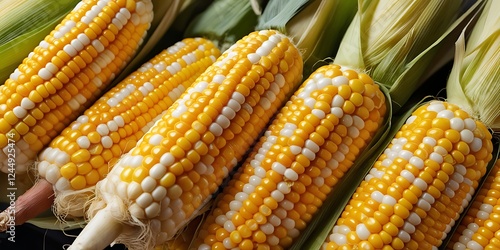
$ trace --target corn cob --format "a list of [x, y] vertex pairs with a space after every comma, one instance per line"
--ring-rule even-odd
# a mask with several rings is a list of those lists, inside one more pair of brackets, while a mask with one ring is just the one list
[[465, 249], [500, 249], [500, 240], [497, 235], [499, 234], [500, 226], [498, 219], [500, 218], [500, 206], [498, 206], [498, 201], [500, 189], [500, 160], [496, 160], [495, 164], [491, 170], [490, 174], [486, 177], [482, 187], [477, 191], [477, 195], [473, 201], [471, 206], [464, 217], [451, 238], [451, 242], [447, 244], [447, 249], [454, 249], [458, 250]]
[[470, 200], [479, 180], [486, 172], [485, 166], [492, 157], [492, 136], [484, 124], [473, 119], [456, 105], [440, 101], [433, 101], [420, 107], [409, 117], [359, 186], [333, 228], [332, 233], [323, 245], [324, 249], [350, 248], [359, 247], [365, 249], [436, 249], [441, 243]]
[[[70, 249], [95, 249], [102, 248], [113, 241], [123, 243], [130, 249], [147, 249], [161, 244], [175, 236], [176, 232], [191, 220], [209, 199], [231, 170], [243, 156], [274, 114], [291, 94], [302, 78], [302, 59], [297, 49], [286, 36], [272, 29], [251, 33], [240, 40], [223, 53], [167, 111], [163, 117], [148, 131], [131, 151], [120, 159], [105, 179], [96, 185], [96, 198], [88, 210], [91, 220], [74, 242]], [[103, 226], [108, 228], [105, 235], [96, 232]]]
[[3, 150], [0, 154], [0, 169], [5, 172], [9, 171], [7, 163], [8, 142], [15, 142], [16, 173], [25, 172], [41, 149], [45, 146], [94, 101], [132, 57], [142, 42], [152, 19], [152, 5], [150, 0], [133, 1], [129, 0], [81, 1], [62, 21], [33, 51], [11, 75], [4, 85], [0, 86], [0, 146]]
[[271, 249], [287, 249], [305, 227], [331, 190], [353, 164], [354, 161], [377, 131], [384, 119], [386, 107], [384, 94], [368, 75], [334, 65], [326, 65], [315, 71], [292, 97], [278, 115], [245, 162], [221, 193], [216, 206], [203, 224], [194, 246], [198, 249]]
[[[194, 81], [209, 66], [216, 60], [220, 53], [213, 43], [205, 39], [199, 38], [188, 38], [175, 44], [156, 56], [110, 90], [71, 124], [40, 153], [38, 167], [39, 174], [54, 186], [56, 196], [55, 205], [56, 211], [61, 215], [83, 216], [82, 209], [89, 197], [88, 193], [99, 180], [103, 179], [119, 157], [130, 150], [164, 112]], [[59, 158], [67, 159], [61, 162]]]

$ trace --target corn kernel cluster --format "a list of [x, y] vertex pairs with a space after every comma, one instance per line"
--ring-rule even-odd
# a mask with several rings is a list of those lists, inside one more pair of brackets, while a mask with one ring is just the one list
[[500, 161], [497, 159], [490, 173], [485, 180], [481, 189], [477, 190], [477, 194], [466, 214], [458, 226], [447, 247], [449, 249], [453, 249], [460, 250], [465, 249], [480, 250], [484, 249], [491, 250], [500, 248], [500, 208], [498, 198], [500, 198]]
[[209, 66], [216, 60], [220, 53], [213, 43], [201, 38], [189, 38], [175, 44], [144, 64], [135, 72], [109, 91], [72, 123], [41, 152], [39, 156], [38, 170], [40, 175], [54, 185], [56, 192], [70, 190], [79, 190], [93, 186], [107, 175], [109, 169], [121, 155], [129, 151], [159, 118], [164, 112], [194, 81]]

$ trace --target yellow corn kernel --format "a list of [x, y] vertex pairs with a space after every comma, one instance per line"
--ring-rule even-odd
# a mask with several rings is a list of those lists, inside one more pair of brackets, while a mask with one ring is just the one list
[[[15, 141], [15, 147], [22, 148], [16, 156], [16, 172], [24, 173], [33, 162], [41, 149], [45, 146], [97, 99], [126, 64], [134, 55], [151, 24], [152, 18], [152, 4], [150, 0], [131, 1], [130, 8], [122, 8], [107, 13], [103, 10], [117, 4], [113, 1], [99, 3], [95, 0], [80, 2], [33, 51], [11, 75], [4, 85], [0, 86], [0, 129], [5, 132], [12, 130], [22, 138]], [[0, 151], [0, 170], [7, 172], [7, 155]], [[115, 27], [116, 34], [110, 35], [112, 31], [107, 27], [113, 23], [119, 23], [121, 27]], [[40, 126], [48, 132], [41, 135], [34, 130]], [[83, 56], [85, 51], [92, 51], [83, 60], [79, 55]], [[136, 12], [135, 5], [143, 6], [140, 12]], [[95, 16], [100, 14], [108, 17], [103, 19]], [[8, 145], [2, 142], [0, 148], [4, 149]], [[64, 159], [55, 159], [64, 165]], [[23, 121], [32, 116], [29, 123]], [[63, 186], [69, 186], [66, 181]]]
[[61, 170], [61, 176], [62, 176], [67, 179], [70, 179], [74, 177], [77, 173], [77, 167], [75, 163], [71, 162], [69, 162], [62, 166], [60, 172]]
[[71, 179], [70, 182], [71, 186], [75, 189], [81, 189], [86, 186], [86, 181], [84, 176], [82, 175], [78, 175]]
[[[369, 172], [354, 194], [327, 238], [322, 248], [352, 248], [366, 246], [379, 249], [389, 247], [396, 249], [426, 249], [440, 246], [449, 229], [470, 201], [488, 161], [492, 158], [491, 134], [483, 127], [477, 126], [473, 119], [462, 114], [458, 116], [456, 105], [439, 101], [433, 101], [418, 108], [407, 120]], [[465, 243], [476, 244], [486, 242], [480, 235], [472, 238], [463, 239]], [[467, 155], [475, 156], [476, 164], [467, 167], [462, 164]], [[456, 149], [466, 145], [471, 149], [466, 155]], [[383, 226], [375, 229], [370, 223], [374, 218]], [[375, 211], [372, 215], [366, 214], [365, 206], [372, 208], [375, 204]], [[406, 188], [391, 193], [402, 183], [407, 183]], [[406, 147], [407, 143], [416, 143], [419, 147]], [[384, 188], [374, 190], [369, 186], [379, 186]], [[382, 241], [376, 240], [374, 235], [382, 236]], [[349, 237], [359, 239], [359, 241], [351, 241]], [[427, 131], [423, 137], [418, 134]], [[469, 133], [472, 137], [461, 136]], [[452, 129], [449, 124], [455, 124]], [[464, 126], [455, 126], [460, 123]], [[475, 245], [472, 249], [478, 249]], [[379, 215], [383, 213], [385, 217]]]

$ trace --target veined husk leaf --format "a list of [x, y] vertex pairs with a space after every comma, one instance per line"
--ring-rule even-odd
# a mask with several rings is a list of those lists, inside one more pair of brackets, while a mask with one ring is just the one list
[[392, 98], [395, 113], [405, 103], [412, 94], [423, 82], [426, 76], [430, 75], [429, 71], [434, 72], [451, 59], [451, 53], [437, 64], [432, 61], [437, 59], [439, 49], [452, 39], [448, 38], [455, 36], [454, 32], [470, 18], [482, 1], [478, 1], [468, 9], [465, 13], [461, 14], [461, 9], [467, 1], [443, 0], [409, 1], [375, 0], [359, 0], [359, 9], [344, 37], [340, 46], [334, 62], [339, 64], [367, 71], [375, 81], [379, 82], [388, 88]]
[[328, 0], [302, 0], [298, 1], [278, 0], [271, 0], [266, 6], [262, 14], [259, 18], [259, 22], [256, 28], [257, 30], [266, 29], [277, 29], [291, 37], [301, 52], [305, 64], [304, 69], [306, 77], [317, 68], [321, 66], [319, 62], [329, 57], [333, 57], [337, 50], [343, 35], [355, 14], [357, 9], [357, 1]]
[[167, 47], [172, 45], [177, 42], [185, 38], [184, 34], [190, 22], [200, 13], [206, 10], [208, 6], [212, 3], [211, 1], [201, 0], [183, 0], [183, 2], [178, 13], [178, 14], [169, 28], [162, 38], [157, 43], [153, 50], [149, 51], [150, 55], [150, 58], [158, 54], [162, 51]]
[[500, 103], [499, 99], [500, 95], [500, 15], [497, 13], [500, 8], [500, 1], [490, 0], [485, 3], [484, 8], [467, 41], [466, 40], [466, 28], [462, 33], [456, 43], [455, 57], [453, 67], [447, 85], [447, 97], [448, 101], [456, 104], [497, 132], [500, 131]]
[[276, 0], [270, 0], [265, 7], [262, 15], [258, 17], [258, 23], [256, 27], [259, 30], [272, 28], [280, 31], [281, 32], [286, 32], [286, 24], [295, 16], [308, 6], [314, 0], [298, 0], [294, 1]]
[[215, 0], [207, 8], [190, 22], [183, 37], [204, 37], [211, 40], [213, 42], [223, 51], [240, 39], [249, 33], [253, 31], [257, 22], [257, 14], [255, 13], [249, 0]]
[[3, 61], [0, 65], [0, 85], [4, 83], [15, 69], [22, 61], [38, 44], [74, 7], [80, 0], [42, 1], [44, 0], [1, 0], [0, 5], [0, 57]]

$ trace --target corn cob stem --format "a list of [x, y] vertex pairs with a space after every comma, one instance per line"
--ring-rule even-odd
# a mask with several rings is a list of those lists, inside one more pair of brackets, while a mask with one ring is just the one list
[[[198, 214], [200, 210], [246, 152], [263, 129], [272, 116], [285, 101], [302, 77], [302, 60], [297, 49], [287, 37], [276, 31], [266, 30], [251, 33], [237, 42], [200, 76], [166, 112], [164, 116], [148, 131], [131, 151], [119, 160], [108, 176], [96, 186], [96, 198], [89, 208], [90, 218], [99, 213], [103, 207], [125, 208], [113, 212], [121, 216], [120, 223], [142, 229], [140, 235], [132, 238], [121, 233], [116, 240], [131, 249], [151, 248], [165, 242], [175, 236], [178, 230]], [[88, 233], [99, 228], [89, 227]]]
[[[112, 209], [108, 206], [106, 206], [94, 217], [95, 219], [89, 222], [82, 231], [80, 235], [72, 244], [67, 250], [88, 250], [103, 249], [107, 247], [109, 243], [114, 241], [120, 234], [124, 233], [132, 237], [136, 237], [139, 232], [131, 227], [125, 226], [120, 223], [120, 219], [116, 219], [116, 209]], [[96, 228], [100, 230], [93, 230]]]
[[[33, 187], [31, 188], [17, 199], [15, 205], [15, 215], [12, 216], [15, 218], [15, 224], [19, 225], [24, 223], [35, 216], [45, 211], [50, 208], [53, 202], [54, 198], [52, 187], [50, 183], [44, 180], [40, 180], [35, 183]], [[7, 209], [0, 213], [0, 231], [5, 231], [7, 228], [7, 224], [12, 211]]]

